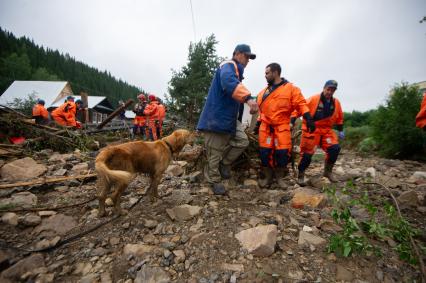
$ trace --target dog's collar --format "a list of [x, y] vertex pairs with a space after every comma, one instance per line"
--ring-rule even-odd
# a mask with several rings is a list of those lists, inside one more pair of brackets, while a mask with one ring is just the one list
[[166, 144], [173, 155], [174, 150], [173, 152], [173, 148], [170, 143], [165, 140], [163, 140]]

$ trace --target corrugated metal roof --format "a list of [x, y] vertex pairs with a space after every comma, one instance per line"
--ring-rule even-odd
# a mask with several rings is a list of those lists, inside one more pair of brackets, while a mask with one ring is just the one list
[[[93, 108], [107, 98], [104, 96], [88, 96], [88, 108]], [[48, 107], [58, 107], [62, 104], [64, 103], [65, 99], [63, 99], [59, 101]], [[74, 95], [75, 99], [75, 102], [77, 99], [81, 99], [81, 96]]]
[[[14, 81], [9, 87], [0, 97], [0, 104], [6, 105], [9, 103], [13, 103], [15, 99], [20, 99], [25, 100], [29, 96], [33, 95], [37, 100], [39, 98], [45, 100], [45, 105], [48, 109], [55, 101], [67, 85], [67, 81]], [[72, 92], [66, 95], [73, 95]]]

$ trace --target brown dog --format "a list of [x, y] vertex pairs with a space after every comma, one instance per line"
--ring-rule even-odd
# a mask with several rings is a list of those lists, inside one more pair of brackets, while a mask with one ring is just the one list
[[105, 200], [112, 187], [114, 188], [111, 198], [114, 204], [114, 212], [117, 214], [123, 214], [120, 203], [120, 197], [122, 193], [137, 173], [147, 173], [151, 179], [151, 183], [148, 192], [153, 202], [158, 196], [157, 188], [164, 172], [172, 159], [172, 155], [179, 152], [187, 143], [191, 143], [195, 137], [187, 130], [179, 129], [163, 139], [152, 142], [136, 141], [113, 146], [108, 146], [99, 153], [96, 159], [96, 170], [98, 177], [99, 217], [105, 216]]

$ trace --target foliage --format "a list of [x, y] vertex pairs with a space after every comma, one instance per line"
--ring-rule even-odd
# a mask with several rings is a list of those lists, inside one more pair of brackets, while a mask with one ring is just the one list
[[373, 116], [376, 111], [377, 110], [370, 110], [363, 112], [357, 111], [355, 110], [351, 112], [345, 112], [344, 115], [344, 122], [346, 127], [360, 127], [365, 126], [370, 124], [372, 116]]
[[204, 42], [200, 41], [196, 43], [191, 43], [189, 47], [188, 63], [179, 71], [173, 70], [173, 74], [171, 80], [169, 81], [168, 94], [166, 98], [169, 110], [185, 120], [191, 127], [197, 121], [202, 109], [210, 84], [220, 60], [216, 53], [216, 47], [217, 41], [212, 33]]
[[0, 53], [0, 93], [4, 92], [14, 80], [51, 80], [56, 81], [60, 80], [70, 82], [74, 93], [78, 94], [83, 91], [95, 96], [106, 96], [113, 105], [117, 104], [119, 100], [127, 100], [129, 97], [134, 99], [137, 94], [144, 91], [140, 89], [112, 76], [109, 72], [96, 69], [76, 60], [68, 54], [62, 54], [58, 51], [36, 45], [33, 41], [25, 37], [17, 38], [11, 33], [5, 31], [0, 28], [0, 40], [1, 44]]
[[28, 94], [26, 99], [15, 98], [13, 101], [13, 102], [7, 104], [7, 106], [13, 109], [19, 110], [22, 113], [31, 117], [32, 115], [32, 109], [33, 107], [36, 103], [37, 99], [35, 98], [35, 94], [31, 93], [33, 94]]
[[345, 146], [351, 148], [356, 148], [359, 143], [370, 135], [371, 135], [371, 127], [367, 126], [363, 126], [359, 127], [346, 127], [345, 130], [345, 139], [341, 141], [342, 146]]
[[[370, 197], [370, 192], [359, 188], [350, 182], [348, 182], [341, 192], [337, 194], [336, 187], [331, 187], [326, 189], [327, 193], [333, 204], [333, 208], [331, 215], [336, 223], [342, 226], [342, 231], [331, 236], [328, 248], [328, 252], [333, 252], [337, 255], [347, 257], [355, 253], [365, 253], [374, 252], [377, 256], [382, 254], [380, 246], [372, 240], [378, 240], [383, 242], [389, 239], [394, 240], [397, 244], [394, 249], [399, 255], [401, 259], [411, 264], [416, 264], [417, 260], [415, 256], [415, 252], [412, 248], [410, 242], [410, 237], [418, 235], [419, 231], [413, 228], [408, 221], [397, 214], [395, 207], [386, 200], [382, 203], [378, 204], [373, 203]], [[359, 221], [351, 214], [354, 209], [361, 209], [367, 212], [368, 219]]]
[[393, 88], [385, 104], [379, 107], [372, 118], [372, 135], [379, 145], [379, 153], [385, 157], [400, 158], [407, 158], [422, 154], [420, 153], [425, 150], [426, 142], [426, 134], [415, 126], [415, 118], [420, 108], [422, 96], [419, 90], [416, 86], [410, 86], [406, 83], [401, 83]]

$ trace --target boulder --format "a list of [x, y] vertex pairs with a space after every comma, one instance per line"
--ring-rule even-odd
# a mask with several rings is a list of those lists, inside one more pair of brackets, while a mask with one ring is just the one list
[[0, 201], [0, 205], [3, 206], [15, 206], [22, 207], [26, 208], [31, 207], [37, 204], [37, 196], [29, 192], [20, 192], [12, 195], [11, 198], [4, 199]]
[[247, 179], [245, 180], [244, 181], [244, 188], [249, 189], [254, 189], [258, 188], [258, 182], [256, 180], [252, 179]]
[[304, 245], [305, 243], [316, 246], [318, 245], [322, 245], [326, 243], [326, 240], [320, 237], [309, 233], [304, 231], [300, 231], [299, 234], [298, 244], [300, 245]]
[[10, 225], [15, 226], [18, 224], [18, 217], [15, 213], [11, 212], [6, 212], [2, 217], [1, 219], [3, 223]]
[[32, 179], [37, 177], [43, 174], [47, 171], [47, 167], [42, 164], [38, 164], [36, 161], [29, 157], [19, 159], [9, 163], [0, 168], [0, 176], [4, 179], [11, 181], [15, 181]]
[[200, 214], [201, 208], [202, 207], [197, 206], [193, 206], [185, 204], [185, 205], [178, 206], [173, 208], [174, 209], [166, 209], [166, 211], [169, 216], [172, 220], [185, 221], [190, 219], [199, 214]]
[[277, 239], [277, 233], [278, 233], [276, 225], [263, 225], [244, 230], [234, 236], [239, 240], [241, 245], [250, 253], [256, 256], [262, 257], [271, 255], [274, 251], [275, 246]]
[[365, 172], [366, 176], [368, 177], [375, 178], [376, 176], [376, 169], [374, 167], [370, 167], [366, 169]]
[[89, 168], [88, 165], [88, 163], [84, 162], [82, 163], [80, 163], [73, 166], [71, 170], [72, 175], [75, 175], [86, 174]]
[[41, 217], [39, 215], [33, 214], [27, 214], [22, 218], [20, 222], [25, 226], [30, 226], [30, 227], [39, 225], [41, 222]]
[[413, 183], [419, 184], [426, 183], [426, 172], [424, 171], [415, 171], [412, 176], [409, 177], [408, 182]]
[[21, 276], [28, 272], [31, 272], [36, 269], [45, 266], [44, 258], [40, 253], [36, 253], [23, 259], [19, 261], [15, 264], [2, 272], [0, 278], [0, 282], [2, 281], [1, 278], [5, 278], [12, 281], [13, 282], [20, 282]]
[[418, 205], [419, 201], [419, 200], [418, 196], [416, 192], [412, 190], [407, 190], [409, 191], [405, 191], [400, 194], [397, 199], [401, 206], [412, 206], [414, 207]]
[[77, 226], [77, 222], [73, 219], [73, 217], [62, 214], [57, 214], [51, 216], [47, 218], [42, 219], [42, 223], [35, 228], [33, 232], [37, 234], [43, 231], [49, 232], [54, 235], [64, 235], [69, 231], [75, 227]]
[[155, 253], [160, 250], [162, 249], [158, 247], [153, 245], [139, 244], [126, 244], [123, 249], [123, 253], [127, 256], [131, 255], [142, 258], [144, 255], [149, 254]]
[[182, 175], [184, 172], [183, 168], [179, 165], [173, 164], [171, 166], [170, 164], [165, 172], [165, 173], [170, 176], [174, 176], [176, 177]]
[[145, 265], [138, 272], [134, 281], [134, 283], [167, 283], [171, 282], [171, 280], [169, 276], [164, 270], [159, 267], [152, 267]]
[[301, 208], [305, 206], [309, 206], [313, 208], [322, 207], [326, 202], [326, 196], [311, 189], [305, 188], [299, 188], [295, 190], [295, 193], [291, 201], [291, 205], [296, 208]]

